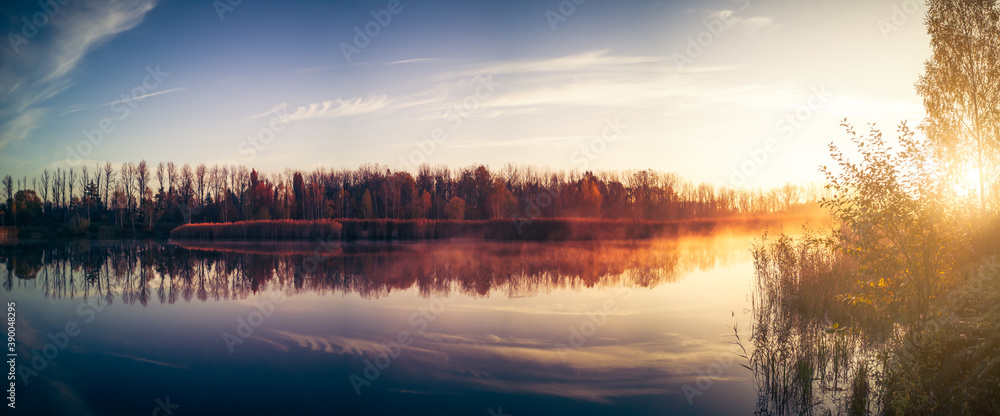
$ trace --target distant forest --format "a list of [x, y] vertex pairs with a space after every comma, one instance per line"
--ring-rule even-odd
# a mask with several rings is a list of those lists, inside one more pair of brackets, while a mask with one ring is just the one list
[[3, 178], [4, 203], [0, 207], [3, 225], [82, 234], [112, 230], [138, 232], [170, 229], [180, 224], [281, 219], [449, 219], [482, 220], [504, 218], [593, 218], [666, 221], [769, 214], [788, 210], [797, 204], [818, 201], [823, 190], [814, 185], [802, 187], [790, 184], [772, 189], [738, 189], [685, 182], [679, 175], [648, 170], [567, 172], [509, 164], [497, 171], [481, 165], [455, 169], [422, 165], [415, 175], [375, 164], [362, 165], [358, 169], [298, 171], [290, 169], [268, 175], [237, 165], [189, 166], [162, 162], [153, 167], [144, 161], [115, 167], [109, 162], [98, 166], [45, 170], [39, 177], [13, 179], [9, 174]]

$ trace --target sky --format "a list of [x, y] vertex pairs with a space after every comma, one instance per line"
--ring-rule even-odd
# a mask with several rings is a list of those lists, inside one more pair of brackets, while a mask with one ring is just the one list
[[634, 0], [381, 1], [147, 0], [36, 0], [4, 3], [0, 10], [0, 175], [36, 177], [42, 170], [138, 161], [245, 165], [263, 171], [357, 168], [360, 164], [375, 163], [414, 172], [421, 163], [457, 168], [481, 163], [497, 169], [508, 163], [581, 171], [649, 169], [678, 173], [687, 180], [741, 188], [822, 181], [818, 166], [829, 162], [827, 144], [848, 142], [840, 121], [846, 119], [860, 129], [873, 122], [890, 134], [902, 120], [917, 127], [925, 114], [913, 87], [931, 50], [923, 21], [925, 6], [916, 0], [775, 1], [759, 0], [642, 1]]

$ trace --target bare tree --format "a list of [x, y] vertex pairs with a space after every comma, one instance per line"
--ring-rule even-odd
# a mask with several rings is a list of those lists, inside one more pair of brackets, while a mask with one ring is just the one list
[[156, 176], [158, 183], [159, 189], [158, 187], [158, 192], [161, 193], [164, 191], [164, 181], [165, 167], [163, 162], [159, 162], [156, 169]]
[[130, 162], [121, 165], [120, 174], [121, 179], [120, 183], [123, 195], [123, 205], [124, 215], [130, 218], [133, 233], [135, 229], [134, 225], [133, 202], [134, 198], [133, 194], [134, 190], [134, 185], [133, 181], [135, 170], [134, 165]]
[[139, 206], [140, 211], [148, 218], [148, 225], [149, 229], [152, 229], [152, 210], [148, 208], [152, 201], [147, 201], [145, 197], [150, 177], [148, 168], [145, 160], [141, 160], [139, 164], [135, 169], [135, 179], [138, 190]]
[[43, 201], [44, 205], [44, 209], [43, 213], [48, 214], [49, 209], [48, 205], [49, 201], [48, 200], [49, 192], [50, 174], [48, 169], [44, 169], [42, 174], [41, 183], [42, 187], [41, 188]]
[[68, 174], [68, 182], [69, 196], [67, 200], [69, 209], [74, 210], [73, 204], [73, 200], [75, 181], [75, 170], [70, 166]]
[[193, 186], [194, 176], [191, 168], [189, 164], [184, 164], [181, 169], [180, 175], [181, 185], [181, 198], [184, 208], [184, 218], [186, 223], [191, 223], [191, 202], [193, 191]]
[[226, 193], [224, 199], [221, 195], [217, 195], [216, 200], [220, 205], [222, 212], [222, 218], [224, 222], [228, 222], [228, 212], [229, 196], [225, 189], [231, 189], [231, 185], [229, 184], [230, 170], [226, 165], [222, 165], [220, 170], [221, 182], [220, 187], [223, 188], [222, 193]]
[[66, 184], [67, 172], [64, 170], [60, 170], [59, 189], [59, 195], [60, 205], [62, 206], [63, 220], [66, 220], [66, 215], [67, 209], [69, 205], [66, 196]]
[[99, 200], [97, 204], [101, 204], [100, 197], [100, 190], [102, 189], [101, 172], [101, 168], [99, 163], [95, 165], [94, 179], [95, 189], [95, 197]]
[[168, 189], [168, 193], [172, 195], [174, 194], [174, 184], [176, 183], [177, 173], [175, 164], [172, 162], [168, 162], [167, 167]]
[[206, 174], [207, 170], [205, 164], [199, 164], [195, 170], [196, 185], [198, 194], [198, 205], [203, 207], [204, 203], [204, 194]]
[[791, 208], [792, 204], [799, 202], [801, 191], [798, 187], [787, 182], [784, 186], [779, 189], [780, 197], [782, 204], [783, 209], [787, 211]]
[[90, 206], [91, 202], [86, 194], [88, 186], [90, 182], [89, 172], [86, 166], [82, 166], [81, 169], [80, 185], [81, 189], [81, 201], [84, 205], [86, 212], [88, 222], [91, 216]]
[[115, 180], [115, 174], [111, 162], [106, 162], [104, 169], [105, 179], [104, 202], [109, 210], [111, 207], [111, 202], [109, 196], [110, 190]]
[[59, 167], [53, 172], [52, 187], [52, 202], [53, 208], [58, 209], [60, 202], [60, 193], [61, 185], [59, 184], [62, 171]]
[[16, 215], [13, 198], [14, 189], [14, 185], [12, 177], [10, 175], [6, 175], [3, 179], [4, 192], [6, 196], [5, 201], [8, 207], [8, 210], [11, 212], [14, 226], [16, 226]]

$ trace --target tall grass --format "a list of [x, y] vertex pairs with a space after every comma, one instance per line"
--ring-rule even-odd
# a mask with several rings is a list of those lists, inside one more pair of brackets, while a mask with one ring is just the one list
[[843, 294], [855, 282], [856, 265], [849, 258], [830, 248], [830, 241], [808, 235], [796, 240], [783, 234], [772, 240], [766, 235], [752, 247], [756, 278], [751, 297], [753, 316], [746, 358], [758, 392], [758, 401], [755, 413], [783, 415], [825, 413], [865, 414], [877, 410], [883, 384], [872, 381], [884, 379], [887, 341], [894, 327], [891, 322], [881, 318], [868, 304], [853, 301]]
[[184, 225], [171, 230], [170, 237], [176, 239], [219, 240], [293, 240], [340, 239], [342, 224], [331, 220], [304, 221], [286, 220], [269, 220], [267, 221], [248, 221], [228, 223], [205, 223]]
[[996, 323], [1000, 321], [1000, 263], [993, 256], [967, 272], [958, 285], [935, 299], [924, 321], [912, 322], [906, 314], [874, 305], [880, 299], [853, 295], [857, 287], [867, 285], [852, 257], [834, 248], [829, 240], [807, 236], [797, 239], [782, 235], [772, 239], [766, 235], [752, 247], [756, 278], [752, 291], [753, 320], [744, 355], [758, 391], [757, 414], [929, 414], [963, 415], [1000, 414], [1000, 337]]

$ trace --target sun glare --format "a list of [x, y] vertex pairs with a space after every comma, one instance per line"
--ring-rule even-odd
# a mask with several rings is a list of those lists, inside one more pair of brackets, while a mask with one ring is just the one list
[[977, 195], [978, 194], [979, 174], [979, 169], [971, 167], [966, 170], [964, 174], [959, 177], [955, 186], [956, 195], [960, 198], [965, 198]]

